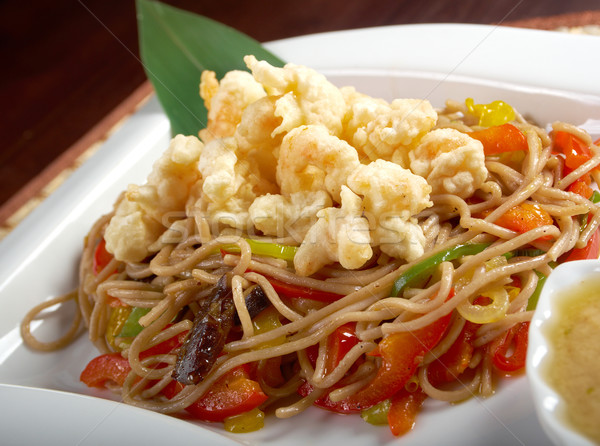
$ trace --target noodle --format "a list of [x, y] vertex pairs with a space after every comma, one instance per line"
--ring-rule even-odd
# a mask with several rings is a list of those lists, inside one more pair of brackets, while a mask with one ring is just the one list
[[[24, 341], [33, 348], [46, 351], [63, 348], [76, 337], [82, 320], [90, 338], [100, 352], [126, 359], [129, 371], [118, 390], [126, 403], [164, 413], [178, 413], [235, 379], [251, 380], [264, 394], [261, 409], [296, 394], [296, 399], [273, 410], [278, 418], [291, 418], [314, 404], [356, 412], [371, 406], [351, 403], [391, 368], [386, 341], [426, 346], [425, 334], [444, 321], [438, 340], [411, 359], [413, 368], [400, 387], [407, 392], [421, 392], [440, 401], [459, 402], [474, 395], [491, 396], [497, 369], [492, 356], [511, 331], [532, 319], [530, 304], [542, 281], [539, 275], [546, 275], [573, 250], [586, 247], [600, 226], [600, 213], [596, 205], [570, 188], [586, 175], [595, 180], [598, 174], [589, 173], [600, 164], [600, 151], [587, 133], [567, 123], [553, 123], [553, 132], [565, 132], [589, 145], [592, 155], [577, 167], [567, 168], [564, 157], [553, 150], [553, 136], [515, 112], [510, 124], [523, 136], [527, 151], [485, 154], [486, 176], [468, 196], [445, 191], [428, 194], [429, 204], [403, 222], [422, 234], [421, 250], [409, 260], [393, 257], [384, 242], [372, 244], [372, 253], [360, 268], [344, 268], [341, 256], [310, 274], [300, 274], [295, 261], [316, 222], [329, 209], [341, 212], [347, 205], [342, 191], [339, 205], [313, 212], [313, 221], [303, 233], [291, 222], [289, 233], [257, 235], [230, 222], [232, 213], [223, 212], [222, 220], [209, 222], [214, 203], [206, 200], [195, 206], [193, 201], [208, 191], [190, 188], [181, 212], [164, 212], [160, 235], [147, 245], [143, 260], [120, 261], [111, 255], [104, 264], [97, 266], [101, 243], [110, 238], [110, 226], [127, 194], [120, 196], [113, 212], [100, 218], [91, 229], [84, 244], [77, 291], [36, 306], [24, 317], [21, 328]], [[31, 334], [31, 322], [46, 308], [75, 299], [80, 310], [67, 333], [57, 341], [41, 342]], [[431, 131], [453, 129], [466, 133], [485, 131], [472, 110], [464, 104], [448, 100]], [[193, 383], [180, 380], [176, 391], [169, 390], [178, 371], [193, 349], [194, 354], [212, 356], [207, 373], [190, 372]], [[215, 329], [224, 344], [216, 353], [195, 352], [191, 340], [198, 329]], [[532, 209], [550, 219], [524, 229], [506, 224], [505, 217], [516, 209]], [[460, 370], [449, 359], [463, 343], [467, 343]], [[231, 298], [235, 319], [225, 318], [227, 295]], [[435, 370], [446, 366], [446, 376], [457, 374], [445, 382]], [[451, 256], [460, 247], [473, 248], [467, 255]], [[327, 253], [326, 242], [316, 237], [315, 245]], [[404, 286], [398, 288], [398, 278], [411, 276]], [[355, 218], [365, 218], [365, 206]], [[249, 163], [257, 161], [247, 152]]]
[[31, 331], [31, 323], [35, 318], [39, 314], [44, 310], [53, 306], [65, 303], [70, 300], [74, 300], [77, 296], [75, 292], [71, 292], [62, 296], [46, 301], [33, 307], [23, 318], [20, 328], [22, 337], [25, 343], [36, 350], [43, 351], [53, 351], [63, 348], [71, 343], [79, 333], [81, 321], [81, 313], [77, 310], [75, 317], [69, 330], [60, 338], [51, 342], [43, 342], [38, 340]]

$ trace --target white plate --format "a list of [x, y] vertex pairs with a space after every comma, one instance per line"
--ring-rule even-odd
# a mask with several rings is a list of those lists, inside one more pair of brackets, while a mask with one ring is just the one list
[[[342, 441], [347, 446], [374, 444], [398, 444], [387, 428], [370, 426], [355, 416], [341, 416], [314, 409], [288, 420], [267, 419], [266, 428], [256, 433], [234, 436], [225, 434], [219, 426], [187, 423], [182, 421], [95, 398], [109, 394], [92, 391], [79, 382], [79, 372], [96, 353], [84, 336], [65, 350], [50, 354], [34, 353], [23, 346], [17, 328], [25, 312], [39, 301], [70, 290], [76, 285], [78, 261], [83, 237], [97, 217], [108, 211], [120, 191], [129, 183], [143, 181], [157, 156], [168, 146], [169, 124], [156, 101], [152, 99], [104, 144], [102, 148], [0, 244], [0, 378], [0, 398], [4, 408], [0, 423], [3, 444], [59, 443], [98, 444], [114, 440], [114, 426], [130, 424], [134, 433], [146, 417], [149, 432], [161, 433], [148, 436], [148, 444], [165, 444], [160, 435], [174, 434], [180, 444], [222, 441], [230, 444], [324, 445]], [[447, 97], [460, 100], [471, 95], [479, 103], [501, 98], [542, 123], [563, 120], [578, 124], [586, 123], [596, 134], [600, 111], [600, 87], [596, 73], [600, 72], [600, 39], [596, 37], [472, 25], [410, 25], [323, 34], [273, 42], [266, 46], [284, 59], [322, 70], [336, 84], [353, 84], [361, 91], [390, 99], [394, 97], [426, 97], [439, 107]], [[525, 377], [504, 381], [496, 395], [486, 400], [475, 399], [456, 406], [428, 402], [413, 431], [400, 440], [404, 445], [425, 444], [497, 445], [543, 444], [548, 441], [537, 420]], [[51, 313], [34, 331], [39, 337], [52, 336], [67, 319], [61, 312]], [[74, 431], [74, 425], [89, 426]], [[52, 412], [51, 423], [45, 418]], [[65, 438], [66, 430], [74, 435]]]

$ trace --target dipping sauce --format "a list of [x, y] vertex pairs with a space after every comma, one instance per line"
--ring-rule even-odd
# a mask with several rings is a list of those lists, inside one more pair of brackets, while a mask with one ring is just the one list
[[551, 342], [550, 360], [547, 372], [548, 383], [560, 394], [566, 403], [567, 409], [564, 415], [568, 423], [575, 429], [600, 445], [600, 275], [596, 275], [565, 291], [556, 299], [557, 305], [551, 310], [557, 314], [556, 322], [549, 325], [546, 335]]

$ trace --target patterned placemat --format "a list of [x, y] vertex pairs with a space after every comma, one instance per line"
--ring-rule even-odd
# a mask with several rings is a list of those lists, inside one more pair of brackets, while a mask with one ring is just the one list
[[[0, 208], [0, 241], [13, 229], [34, 209], [51, 194], [82, 164], [95, 153], [111, 134], [115, 132], [122, 124], [146, 102], [153, 93], [152, 85], [146, 81], [133, 93], [75, 144]], [[503, 24], [510, 26], [550, 30], [579, 34], [600, 35], [600, 11], [585, 11], [587, 12], [517, 21]]]

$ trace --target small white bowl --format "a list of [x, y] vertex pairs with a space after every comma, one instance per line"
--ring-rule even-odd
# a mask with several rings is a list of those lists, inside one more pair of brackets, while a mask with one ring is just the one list
[[557, 267], [548, 278], [543, 288], [530, 326], [528, 346], [526, 374], [531, 387], [537, 414], [543, 428], [555, 445], [566, 446], [594, 446], [591, 441], [574, 430], [561, 416], [566, 404], [559, 394], [549, 386], [543, 373], [549, 360], [550, 343], [544, 333], [543, 328], [556, 318], [555, 303], [563, 291], [579, 283], [587, 277], [600, 274], [600, 260], [581, 260], [562, 264]]

